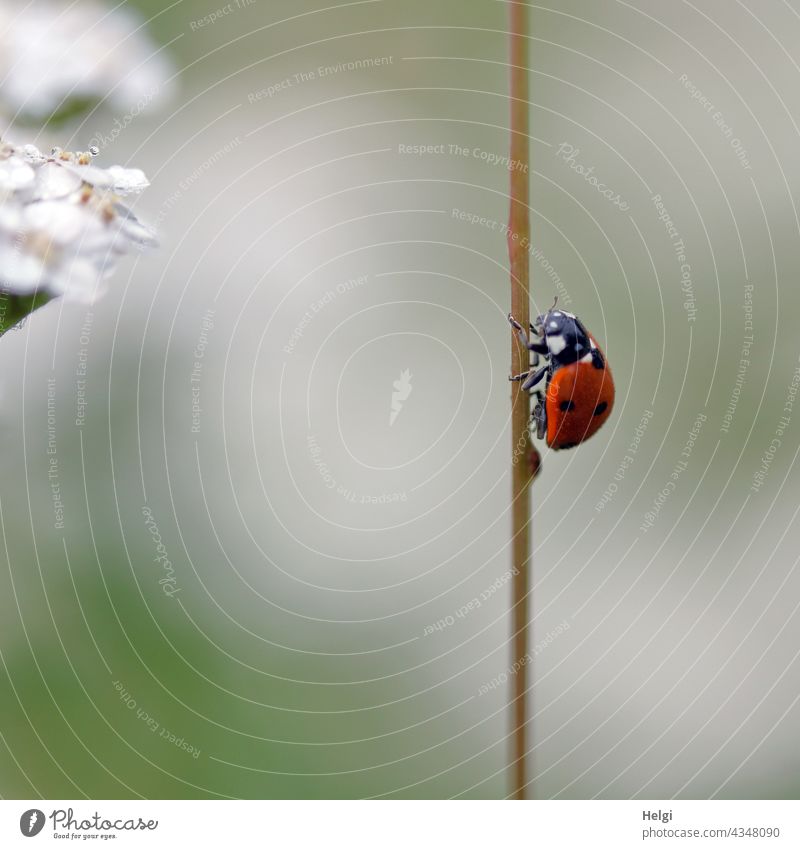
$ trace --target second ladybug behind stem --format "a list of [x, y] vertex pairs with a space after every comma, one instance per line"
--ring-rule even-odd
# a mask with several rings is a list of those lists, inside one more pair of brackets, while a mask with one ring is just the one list
[[[523, 381], [522, 389], [534, 393], [536, 400], [532, 420], [538, 438], [546, 437], [547, 446], [555, 450], [571, 448], [592, 436], [610, 416], [614, 400], [614, 382], [604, 354], [576, 315], [557, 309], [557, 299], [552, 308], [530, 325], [531, 335], [509, 314], [508, 318], [523, 345], [534, 354], [532, 367], [522, 374], [509, 376], [511, 381]], [[534, 389], [546, 378], [544, 398], [541, 389]], [[546, 363], [537, 369], [540, 354]]]

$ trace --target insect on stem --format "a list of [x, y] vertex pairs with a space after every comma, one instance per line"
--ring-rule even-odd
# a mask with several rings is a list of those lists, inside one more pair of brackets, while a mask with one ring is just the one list
[[[511, 383], [512, 455], [512, 540], [513, 562], [511, 587], [512, 593], [512, 667], [517, 673], [511, 676], [512, 695], [511, 706], [511, 797], [518, 799], [526, 798], [527, 776], [527, 685], [529, 670], [527, 654], [529, 619], [528, 611], [531, 558], [531, 506], [530, 501], [531, 465], [520, 461], [516, 446], [529, 443], [530, 399], [521, 382]], [[530, 316], [529, 269], [530, 220], [529, 197], [528, 7], [524, 3], [509, 2], [510, 37], [510, 91], [511, 127], [510, 160], [516, 164], [510, 175], [510, 210], [508, 240], [511, 290], [511, 311], [523, 328], [528, 328]], [[529, 368], [529, 352], [513, 334], [510, 373], [520, 374]]]

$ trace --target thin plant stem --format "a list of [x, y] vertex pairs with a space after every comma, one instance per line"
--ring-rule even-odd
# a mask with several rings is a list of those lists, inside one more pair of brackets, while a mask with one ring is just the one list
[[[512, 668], [518, 670], [511, 677], [513, 692], [511, 705], [512, 733], [511, 793], [514, 799], [525, 799], [527, 784], [527, 680], [532, 671], [527, 662], [529, 618], [528, 608], [531, 561], [531, 503], [530, 494], [531, 470], [527, 461], [530, 402], [528, 393], [522, 389], [522, 381], [511, 383], [512, 456], [512, 535], [513, 565], [511, 586], [512, 596]], [[511, 290], [511, 312], [523, 327], [527, 329], [530, 315], [529, 272], [530, 219], [529, 194], [528, 6], [512, 1], [509, 5], [510, 23], [510, 55], [511, 125], [510, 157], [515, 166], [510, 177], [510, 211], [508, 240]], [[514, 335], [511, 356], [511, 374], [520, 374], [529, 368], [529, 353]]]

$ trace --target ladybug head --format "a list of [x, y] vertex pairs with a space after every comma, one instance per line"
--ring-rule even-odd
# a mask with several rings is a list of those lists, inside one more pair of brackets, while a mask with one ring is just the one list
[[540, 337], [545, 336], [553, 336], [562, 335], [564, 331], [574, 323], [576, 316], [563, 310], [557, 309], [558, 296], [556, 296], [553, 304], [549, 310], [539, 315], [533, 323], [533, 329]]
[[553, 366], [557, 367], [578, 361], [589, 353], [594, 346], [592, 341], [588, 335], [579, 319], [573, 314], [557, 308], [557, 298], [552, 307], [545, 313], [537, 317], [533, 326], [536, 333], [545, 340]]
[[566, 311], [553, 308], [551, 310], [537, 317], [534, 326], [541, 330], [541, 334], [547, 336], [553, 336], [563, 334], [564, 331], [574, 326], [576, 319], [575, 315]]
[[550, 309], [543, 313], [538, 315], [532, 323], [532, 328], [537, 335], [544, 336], [546, 332], [549, 320], [553, 316], [557, 317], [564, 314], [562, 311], [556, 309], [557, 306], [558, 296], [556, 296]]

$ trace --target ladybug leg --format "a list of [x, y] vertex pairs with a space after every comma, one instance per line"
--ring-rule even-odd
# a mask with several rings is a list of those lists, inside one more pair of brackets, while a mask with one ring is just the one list
[[523, 327], [516, 320], [510, 313], [508, 319], [513, 328], [517, 331], [518, 338], [523, 345], [530, 350], [538, 354], [548, 354], [548, 349], [547, 344], [545, 340], [539, 341], [531, 341]]
[[[510, 312], [508, 315], [508, 319], [511, 324], [517, 331], [521, 331], [523, 328]], [[529, 327], [532, 334], [540, 338], [541, 335], [536, 329], [535, 325], [531, 322], [529, 322]]]
[[546, 408], [540, 391], [535, 392], [536, 400], [532, 416], [533, 422], [536, 426], [536, 430], [537, 438], [544, 439], [547, 429], [547, 425]]
[[549, 365], [546, 365], [534, 372], [528, 372], [529, 376], [522, 386], [522, 390], [529, 390], [539, 383], [549, 370]]
[[529, 371], [516, 375], [509, 376], [509, 381], [517, 381], [524, 380], [523, 389], [528, 390], [530, 389], [541, 381], [548, 371], [549, 366], [545, 366], [535, 371]]

